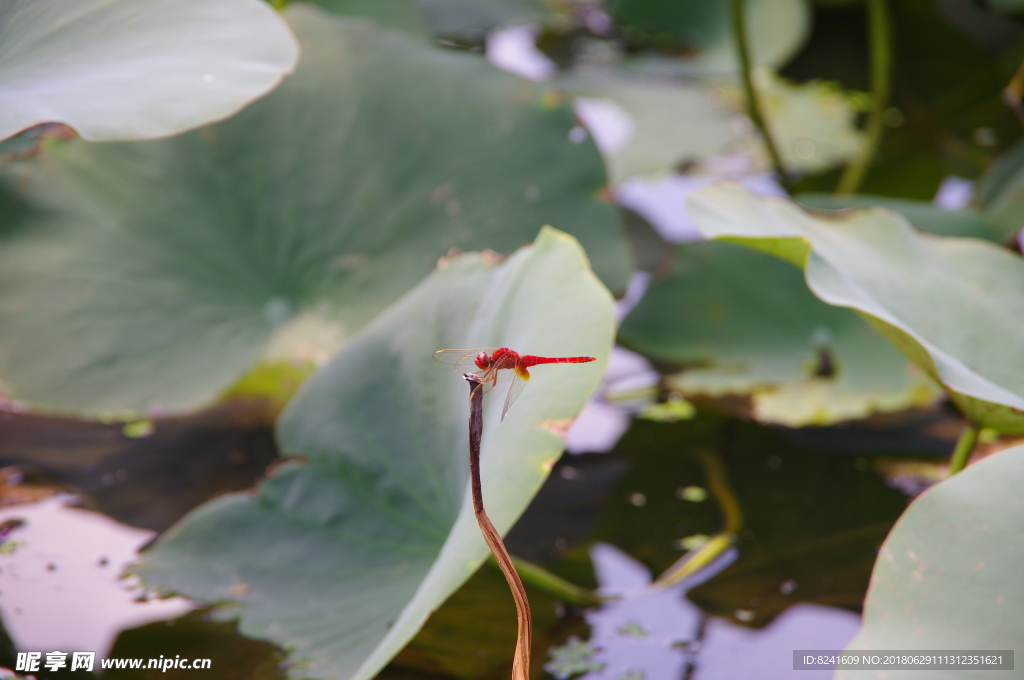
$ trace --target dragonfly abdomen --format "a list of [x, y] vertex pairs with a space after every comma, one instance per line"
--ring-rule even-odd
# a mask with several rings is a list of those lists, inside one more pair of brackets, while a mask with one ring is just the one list
[[566, 363], [570, 364], [585, 363], [595, 361], [596, 357], [559, 357], [555, 358], [547, 357], [542, 357], [531, 355], [523, 355], [520, 357], [523, 366], [528, 367], [545, 364], [555, 364]]

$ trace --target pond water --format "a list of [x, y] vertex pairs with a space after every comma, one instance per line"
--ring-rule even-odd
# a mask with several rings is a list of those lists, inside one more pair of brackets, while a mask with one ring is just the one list
[[[670, 423], [627, 419], [625, 434], [609, 452], [566, 454], [508, 538], [509, 550], [574, 583], [614, 598], [591, 610], [566, 604], [553, 595], [527, 582], [535, 618], [534, 675], [605, 679], [828, 678], [828, 672], [791, 671], [793, 649], [841, 649], [858, 630], [860, 609], [878, 546], [909, 500], [899, 486], [917, 492], [925, 483], [894, 474], [893, 460], [929, 461], [949, 450], [956, 425], [940, 413], [910, 413], [849, 426], [794, 431], [748, 423], [705, 405], [692, 420]], [[95, 651], [109, 657], [203, 656], [213, 660], [215, 678], [285, 678], [288, 659], [276, 646], [237, 635], [231, 622], [215, 620], [209, 612], [179, 598], [141, 602], [135, 584], [118, 576], [137, 550], [204, 498], [251, 485], [275, 458], [268, 425], [229, 406], [202, 415], [163, 422], [151, 437], [125, 437], [123, 427], [7, 413], [0, 422], [0, 466], [16, 467], [0, 498], [13, 499], [14, 490], [59, 488], [68, 494], [0, 508], [0, 520], [22, 519], [6, 536], [8, 552], [0, 555], [0, 606], [7, 637], [0, 641], [0, 666], [13, 667], [15, 650]], [[498, 570], [487, 564], [449, 600], [381, 674], [382, 680], [507, 678], [516, 627], [511, 597]], [[723, 529], [721, 488], [716, 491], [708, 462], [714, 460], [740, 513], [736, 544], [699, 572], [668, 588], [651, 584], [694, 546]], [[104, 678], [196, 677], [196, 671], [110, 670]], [[81, 670], [37, 673], [37, 678], [90, 676]], [[66, 507], [72, 500], [87, 509]]]

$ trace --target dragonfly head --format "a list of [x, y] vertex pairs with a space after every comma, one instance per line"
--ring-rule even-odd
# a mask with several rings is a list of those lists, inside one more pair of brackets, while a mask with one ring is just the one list
[[485, 370], [491, 367], [492, 361], [490, 355], [486, 352], [481, 352], [475, 356], [475, 363], [479, 369]]

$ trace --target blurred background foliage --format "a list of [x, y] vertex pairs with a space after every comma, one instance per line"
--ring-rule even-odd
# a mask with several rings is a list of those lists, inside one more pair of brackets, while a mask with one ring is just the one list
[[[618, 667], [591, 603], [594, 589], [616, 590], [596, 556], [604, 543], [618, 547], [646, 581], [711, 563], [710, 575], [661, 592], [698, 609], [701, 625], [661, 643], [693, 677], [740, 676], [714, 654], [722, 623], [769, 633], [796, 603], [867, 612], [858, 641], [892, 640], [904, 623], [885, 614], [919, 605], [931, 614], [920, 645], [964, 648], [945, 624], [970, 601], [971, 644], [1010, 647], [1021, 632], [1021, 586], [1006, 569], [972, 577], [973, 564], [1021, 560], [1013, 482], [1021, 476], [1020, 450], [992, 456], [907, 503], [947, 475], [947, 456], [984, 458], [1016, 443], [1024, 404], [1024, 368], [1017, 353], [1024, 302], [1020, 228], [1024, 221], [1024, 3], [1014, 0], [356, 0], [85, 3], [64, 17], [39, 0], [13, 0], [0, 8], [0, 438], [0, 501], [11, 536], [32, 544], [28, 503], [62, 491], [119, 522], [157, 533], [134, 571], [162, 594], [191, 594], [203, 607], [174, 620], [124, 626], [108, 655], [210, 657], [223, 678], [493, 678], [507, 676], [514, 641], [513, 608], [497, 569], [483, 560], [463, 497], [463, 385], [426, 358], [442, 346], [508, 345], [534, 354], [595, 354], [601, 361], [574, 374], [542, 372], [485, 448], [485, 483], [512, 552], [542, 575], [527, 584], [535, 612], [534, 677], [542, 677], [549, 648], [594, 634], [589, 662]], [[4, 595], [0, 607], [10, 637], [0, 640], [0, 665], [12, 666], [22, 629]], [[743, 6], [751, 68], [742, 68], [733, 9]], [[935, 568], [879, 560], [911, 548]], [[854, 167], [864, 170], [852, 191], [836, 191]], [[619, 637], [658, 628], [653, 614]], [[110, 677], [149, 678], [153, 671], [114, 671]], [[747, 79], [765, 121], [751, 116]], [[10, 542], [0, 561], [27, 554]], [[619, 298], [614, 340], [610, 296]], [[594, 391], [574, 430], [567, 425]]]

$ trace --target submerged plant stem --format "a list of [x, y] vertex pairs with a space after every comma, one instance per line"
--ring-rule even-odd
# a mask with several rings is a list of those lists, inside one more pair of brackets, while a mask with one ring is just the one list
[[723, 519], [723, 529], [698, 548], [691, 550], [655, 580], [654, 585], [663, 587], [675, 584], [699, 571], [715, 560], [735, 544], [738, 535], [743, 527], [743, 516], [742, 509], [729, 484], [725, 468], [718, 454], [710, 451], [700, 451], [697, 455], [705, 470], [706, 484], [717, 503]]
[[[596, 606], [609, 599], [598, 595], [592, 591], [570, 582], [534, 563], [517, 556], [512, 556], [512, 562], [523, 581], [547, 592], [557, 597], [564, 602], [569, 604], [586, 607]], [[497, 567], [496, 561], [492, 558], [489, 562]]]
[[706, 482], [711, 493], [718, 505], [723, 518], [723, 531], [732, 534], [739, 534], [743, 527], [743, 515], [741, 507], [729, 484], [725, 468], [718, 454], [712, 451], [702, 450], [697, 455], [705, 470]]
[[870, 35], [871, 108], [868, 114], [864, 141], [860, 153], [844, 170], [836, 188], [836, 196], [849, 196], [857, 191], [876, 152], [882, 135], [884, 114], [889, 101], [891, 72], [891, 32], [886, 0], [867, 0], [868, 21]]
[[972, 424], [968, 424], [960, 435], [953, 453], [950, 459], [949, 470], [949, 474], [952, 475], [962, 470], [965, 466], [970, 454], [974, 448], [979, 434], [979, 428]]
[[744, 0], [730, 0], [730, 6], [734, 39], [740, 64], [741, 78], [747, 105], [747, 114], [759, 132], [780, 182], [788, 190], [789, 180], [779, 152], [768, 128], [752, 78], [752, 66], [745, 23]]
[[480, 447], [483, 423], [483, 391], [479, 377], [466, 373], [464, 377], [470, 385], [469, 451], [470, 457], [471, 489], [474, 513], [484, 538], [488, 545], [511, 590], [516, 605], [518, 626], [517, 639], [512, 668], [512, 680], [529, 680], [530, 670], [530, 654], [532, 643], [532, 621], [529, 603], [525, 589], [500, 535], [487, 516], [483, 504], [480, 473]]
[[1024, 125], [1024, 96], [1024, 62], [1023, 60], [1011, 80], [1004, 89], [1002, 94], [1004, 102], [1008, 105], [1018, 118], [1019, 122]]

